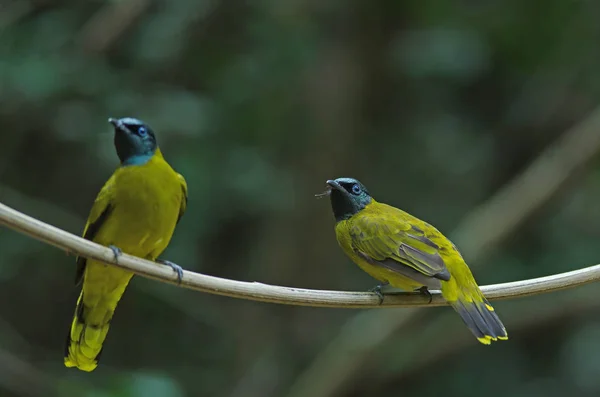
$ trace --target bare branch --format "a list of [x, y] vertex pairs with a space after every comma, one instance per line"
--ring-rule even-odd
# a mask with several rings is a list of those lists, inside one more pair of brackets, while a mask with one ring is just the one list
[[[376, 294], [368, 292], [351, 292], [303, 289], [269, 285], [256, 282], [235, 281], [192, 272], [184, 270], [182, 282], [180, 286], [198, 291], [237, 298], [274, 303], [305, 306], [343, 308], [413, 307], [418, 306], [441, 306], [447, 304], [438, 291], [432, 291], [432, 301], [428, 305], [429, 297], [419, 293], [403, 293], [387, 294], [381, 306]], [[74, 254], [97, 260], [126, 269], [144, 277], [175, 285], [177, 285], [177, 277], [170, 267], [129, 255], [124, 254], [116, 261], [112, 251], [108, 248], [74, 235], [21, 213], [0, 203], [0, 224]], [[551, 292], [583, 285], [600, 279], [600, 264], [587, 268], [539, 278], [481, 287], [484, 294], [491, 300], [507, 299]]]

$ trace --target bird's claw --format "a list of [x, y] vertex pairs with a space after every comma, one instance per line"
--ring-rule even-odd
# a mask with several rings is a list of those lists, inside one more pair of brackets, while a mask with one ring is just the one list
[[110, 248], [112, 250], [114, 257], [115, 262], [118, 263], [118, 257], [122, 255], [122, 250], [114, 245], [109, 245], [108, 248]]
[[181, 283], [183, 276], [183, 271], [182, 267], [170, 261], [166, 260], [160, 260], [160, 259], [156, 262], [166, 265], [170, 267], [177, 273], [178, 283], [179, 284]]
[[420, 288], [419, 287], [418, 291], [423, 294], [429, 298], [429, 300], [428, 304], [430, 304], [431, 303], [433, 298], [431, 293], [426, 286], [424, 286]]
[[369, 288], [369, 292], [375, 293], [378, 296], [379, 300], [379, 305], [381, 305], [382, 304], [384, 300], [384, 296], [382, 290], [383, 287], [389, 283], [381, 283], [376, 286], [370, 289]]

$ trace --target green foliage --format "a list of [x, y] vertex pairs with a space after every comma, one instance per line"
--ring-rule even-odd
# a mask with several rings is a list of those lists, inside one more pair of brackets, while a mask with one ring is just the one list
[[[375, 282], [349, 262], [336, 245], [329, 202], [312, 197], [323, 190], [326, 179], [352, 175], [365, 183], [375, 197], [413, 213], [450, 235], [459, 221], [520, 172], [549, 144], [593, 109], [600, 98], [597, 2], [552, 0], [541, 4], [518, 1], [459, 2], [435, 1], [158, 1], [54, 2], [16, 0], [0, 4], [0, 201], [74, 233], [80, 233], [93, 199], [117, 163], [108, 117], [134, 116], [152, 124], [166, 158], [189, 182], [189, 205], [165, 256], [186, 268], [217, 276], [310, 288], [368, 290]], [[5, 352], [26, 366], [7, 364], [0, 382], [1, 395], [40, 395], [123, 396], [284, 396], [357, 312], [269, 305], [189, 292], [135, 278], [115, 315], [98, 370], [90, 374], [67, 370], [62, 363], [63, 341], [75, 305], [74, 258], [4, 229], [0, 229], [0, 362]], [[340, 362], [349, 363], [363, 347], [370, 352], [357, 371], [332, 388], [341, 396], [397, 395], [529, 396], [598, 395], [598, 356], [597, 292], [590, 287], [580, 294], [569, 292], [494, 304], [507, 327], [511, 340], [488, 349], [477, 344], [449, 308], [425, 310], [391, 336], [359, 334], [346, 341], [350, 352], [340, 351]], [[600, 173], [597, 162], [583, 171], [499, 244], [493, 254], [470, 263], [480, 284], [535, 277], [578, 268], [598, 261]], [[336, 383], [337, 366], [324, 378]]]

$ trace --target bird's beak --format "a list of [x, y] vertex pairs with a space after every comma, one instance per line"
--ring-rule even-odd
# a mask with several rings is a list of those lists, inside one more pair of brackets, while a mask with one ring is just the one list
[[121, 132], [128, 133], [129, 131], [126, 126], [125, 126], [121, 120], [113, 118], [109, 118], [108, 121], [108, 122], [114, 126], [115, 131], [119, 131]]
[[333, 189], [344, 192], [345, 190], [339, 183], [334, 180], [328, 180], [327, 179], [326, 184]]
[[342, 187], [340, 183], [339, 183], [335, 180], [327, 180], [326, 183], [330, 188], [329, 193], [329, 195], [331, 195], [335, 192], [340, 192], [336, 194], [340, 194], [347, 199], [350, 200], [350, 194], [347, 190]]

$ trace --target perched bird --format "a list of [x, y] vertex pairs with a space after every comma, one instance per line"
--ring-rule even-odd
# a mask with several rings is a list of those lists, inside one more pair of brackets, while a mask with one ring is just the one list
[[[142, 121], [133, 118], [111, 119], [107, 121], [114, 125], [114, 142], [120, 165], [103, 187], [97, 197], [90, 212], [83, 234], [84, 238], [112, 248], [116, 258], [122, 252], [155, 261], [168, 245], [178, 222], [186, 210], [187, 200], [187, 185], [185, 179], [166, 162], [158, 147], [156, 137], [151, 128]], [[133, 275], [131, 272], [93, 260], [77, 257], [76, 284], [83, 283], [65, 348], [64, 366], [77, 368], [84, 371], [95, 370], [116, 307]], [[156, 261], [171, 266], [177, 273], [180, 281], [182, 276], [182, 268], [173, 263], [159, 260]]]
[[443, 296], [461, 317], [467, 326], [482, 344], [489, 344], [493, 341], [508, 339], [506, 330], [499, 318], [480, 290], [470, 270], [455, 245], [434, 227], [397, 208], [375, 201], [362, 183], [352, 178], [340, 178], [327, 181], [332, 208], [336, 221], [335, 231], [338, 242], [345, 253], [366, 272], [381, 282], [374, 290], [382, 300], [381, 287], [388, 284], [406, 290], [418, 289], [429, 295], [428, 289], [441, 290]]

